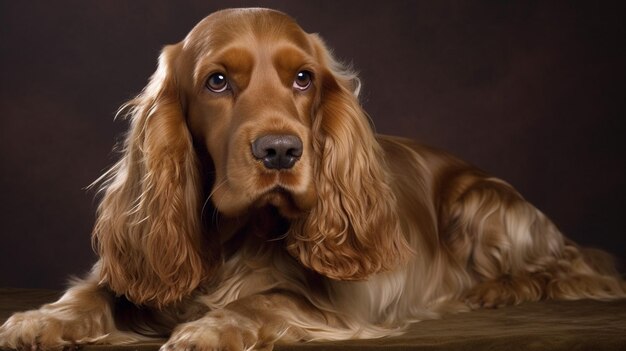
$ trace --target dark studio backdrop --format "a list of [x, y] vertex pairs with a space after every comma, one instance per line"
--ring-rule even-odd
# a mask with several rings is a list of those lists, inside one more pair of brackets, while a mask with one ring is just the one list
[[125, 121], [112, 121], [117, 107], [140, 91], [154, 70], [161, 46], [179, 41], [202, 18], [215, 10], [226, 7], [259, 6], [276, 8], [292, 15], [306, 31], [320, 33], [340, 59], [353, 62], [364, 83], [362, 101], [380, 133], [406, 136], [448, 150], [516, 186], [526, 198], [551, 217], [564, 233], [581, 244], [603, 248], [621, 257], [626, 257], [624, 221], [626, 205], [625, 130], [625, 23], [620, 2], [468, 1], [375, 2], [371, 1], [225, 1], [0, 1], [0, 286], [62, 288], [70, 275], [83, 275], [95, 260], [89, 240], [95, 209], [94, 193], [83, 190], [117, 159], [111, 147], [126, 127]]

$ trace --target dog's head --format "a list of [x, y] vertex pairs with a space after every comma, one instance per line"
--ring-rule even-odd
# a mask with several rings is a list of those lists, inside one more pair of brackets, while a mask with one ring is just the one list
[[220, 240], [207, 231], [200, 218], [206, 201], [210, 201], [218, 216], [233, 217], [270, 206], [290, 223], [284, 247], [304, 265], [326, 276], [337, 279], [363, 279], [373, 273], [389, 269], [406, 256], [407, 251], [395, 210], [395, 196], [388, 186], [390, 176], [386, 171], [384, 156], [357, 98], [359, 84], [355, 74], [338, 63], [317, 35], [305, 33], [291, 18], [279, 12], [265, 9], [238, 9], [217, 12], [204, 19], [179, 43], [165, 47], [160, 57], [158, 69], [143, 92], [125, 106], [131, 123], [122, 158], [105, 177], [103, 201], [100, 206], [94, 236], [101, 259], [100, 269], [103, 282], [135, 302], [162, 305], [176, 300], [192, 291], [220, 265]]

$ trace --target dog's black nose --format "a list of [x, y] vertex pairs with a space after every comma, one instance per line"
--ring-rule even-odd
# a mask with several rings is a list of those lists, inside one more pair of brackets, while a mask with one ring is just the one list
[[279, 170], [292, 168], [301, 156], [303, 151], [302, 141], [299, 137], [292, 135], [265, 135], [252, 142], [252, 153], [257, 160], [261, 160], [266, 168]]

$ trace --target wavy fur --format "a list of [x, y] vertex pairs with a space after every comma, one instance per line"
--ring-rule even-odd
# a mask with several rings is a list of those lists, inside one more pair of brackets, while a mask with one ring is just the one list
[[93, 234], [94, 246], [100, 257], [99, 274], [101, 284], [139, 304], [162, 306], [177, 301], [197, 288], [216, 264], [219, 253], [214, 245], [208, 245], [202, 236], [203, 232], [199, 217], [201, 204], [198, 191], [200, 184], [198, 162], [186, 124], [176, 85], [171, 72], [171, 62], [180, 50], [180, 45], [165, 47], [159, 61], [159, 68], [143, 92], [124, 106], [131, 126], [125, 142], [122, 159], [104, 176], [103, 187], [104, 196], [98, 209], [98, 215]]

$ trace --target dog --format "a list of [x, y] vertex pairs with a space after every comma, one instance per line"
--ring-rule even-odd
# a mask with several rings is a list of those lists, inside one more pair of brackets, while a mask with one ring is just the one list
[[546, 299], [614, 299], [626, 296], [626, 285], [613, 266], [566, 239], [546, 216], [522, 198], [510, 185], [446, 153], [403, 138], [376, 135], [357, 98], [361, 86], [355, 73], [335, 59], [319, 35], [305, 33], [288, 15], [268, 9], [235, 9], [216, 12], [200, 22], [181, 42], [163, 48], [157, 69], [143, 92], [120, 109], [130, 123], [119, 160], [98, 182], [102, 196], [92, 237], [99, 259], [86, 279], [75, 281], [60, 299], [37, 310], [14, 314], [0, 329], [0, 346], [21, 349], [57, 349], [81, 343], [125, 343], [153, 337], [169, 338], [161, 350], [271, 349], [274, 343], [383, 337], [400, 334], [409, 323], [447, 313]]

